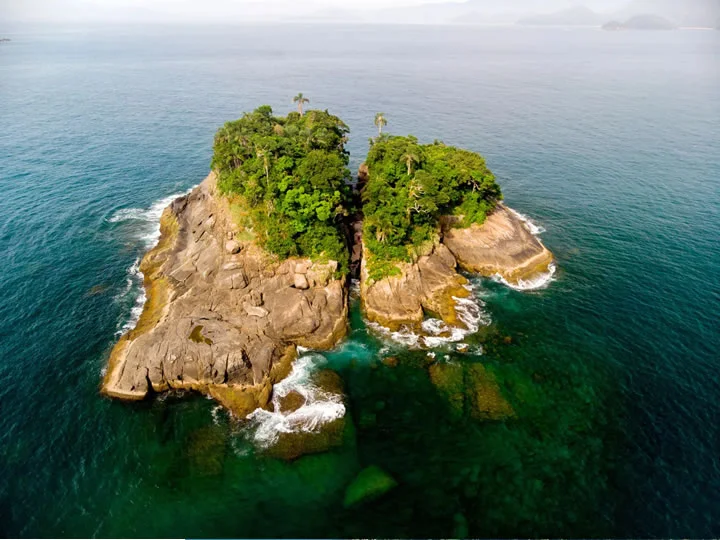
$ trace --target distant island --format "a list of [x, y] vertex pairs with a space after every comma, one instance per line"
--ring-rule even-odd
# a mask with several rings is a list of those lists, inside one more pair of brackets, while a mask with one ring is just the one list
[[625, 22], [613, 21], [606, 23], [602, 28], [609, 31], [627, 30], [670, 30], [677, 29], [677, 25], [665, 18], [660, 16], [649, 14], [635, 16], [629, 19]]
[[605, 17], [584, 6], [578, 6], [553, 13], [536, 15], [522, 18], [516, 22], [519, 25], [532, 26], [601, 26], [606, 19]]
[[10, 42], [11, 40], [12, 39], [6, 38], [0, 38], [0, 42]]
[[[367, 320], [392, 331], [407, 328], [424, 338], [430, 330], [423, 326], [430, 312], [447, 331], [469, 329], [462, 315], [463, 301], [471, 294], [459, 269], [502, 280], [509, 285], [522, 287], [554, 272], [553, 254], [535, 237], [523, 217], [503, 205], [500, 188], [481, 155], [437, 142], [423, 145], [413, 136], [400, 137], [382, 133], [387, 121], [383, 112], [374, 117], [378, 130], [355, 184], [348, 169], [348, 127], [341, 119], [323, 110], [303, 110], [308, 99], [301, 94], [294, 98], [299, 110], [282, 117], [265, 105], [220, 128], [215, 137], [210, 175], [187, 195], [176, 200], [162, 213], [160, 241], [141, 262], [147, 299], [137, 325], [118, 341], [110, 356], [102, 390], [111, 397], [136, 401], [171, 390], [192, 390], [211, 396], [242, 420], [258, 409], [284, 415], [286, 405], [273, 400], [273, 386], [288, 376], [299, 349], [329, 350], [347, 335], [349, 323], [349, 277], [359, 278], [363, 313]], [[342, 437], [342, 417], [324, 428], [326, 437], [311, 442], [312, 433], [275, 454], [290, 459], [306, 451], [322, 451]], [[317, 385], [337, 387], [336, 381], [326, 380]], [[487, 414], [511, 414], [505, 409]]]

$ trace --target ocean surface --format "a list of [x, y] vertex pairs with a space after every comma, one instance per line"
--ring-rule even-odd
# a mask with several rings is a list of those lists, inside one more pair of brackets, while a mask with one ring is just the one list
[[[720, 31], [633, 32], [482, 27], [294, 26], [55, 29], [2, 27], [0, 33], [13, 39], [0, 47], [0, 536], [425, 537], [429, 536], [720, 537]], [[262, 103], [286, 113], [299, 90], [309, 96], [312, 107], [330, 109], [350, 125], [353, 170], [364, 159], [376, 111], [386, 112], [389, 132], [440, 140], [481, 152], [500, 181], [509, 205], [531, 218], [559, 262], [552, 282], [535, 291], [516, 291], [491, 280], [471, 280], [483, 321], [464, 355], [442, 343], [434, 353], [443, 363], [480, 364], [494, 374], [517, 416], [501, 423], [454, 417], [427, 375], [425, 350], [407, 350], [366, 326], [354, 301], [351, 336], [337, 350], [321, 355], [309, 352], [299, 361], [296, 384], [313, 369], [334, 368], [344, 381], [354, 439], [339, 449], [288, 463], [263, 456], [258, 442], [264, 425], [233, 420], [211, 400], [187, 394], [133, 404], [107, 400], [98, 391], [108, 354], [122, 330], [132, 324], [143, 299], [136, 263], [157, 238], [157, 219], [168, 201], [200, 182], [208, 172], [214, 132], [221, 124]], [[381, 466], [399, 485], [377, 501], [345, 509], [344, 489], [364, 466]], [[380, 363], [389, 354], [399, 358], [396, 368]]]

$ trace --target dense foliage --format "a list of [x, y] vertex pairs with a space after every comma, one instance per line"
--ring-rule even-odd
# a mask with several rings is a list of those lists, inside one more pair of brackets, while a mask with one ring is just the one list
[[239, 200], [234, 216], [250, 235], [269, 251], [281, 257], [304, 256], [319, 260], [337, 260], [343, 272], [347, 269], [348, 249], [338, 223], [349, 211], [351, 196], [349, 185], [348, 154], [345, 149], [349, 129], [339, 118], [324, 111], [291, 112], [287, 117], [275, 117], [270, 106], [263, 106], [237, 120], [229, 122], [219, 130], [215, 138], [212, 166], [219, 176], [218, 189], [232, 200]]
[[441, 215], [455, 215], [458, 226], [468, 226], [474, 223], [482, 223], [502, 197], [500, 189], [482, 157], [475, 153], [436, 142], [428, 145], [420, 145], [415, 137], [381, 136], [373, 141], [366, 161], [369, 172], [369, 180], [363, 191], [364, 230], [363, 235], [364, 241], [370, 252], [368, 264], [372, 278], [376, 279], [395, 272], [393, 261], [410, 260], [432, 245], [439, 235]]

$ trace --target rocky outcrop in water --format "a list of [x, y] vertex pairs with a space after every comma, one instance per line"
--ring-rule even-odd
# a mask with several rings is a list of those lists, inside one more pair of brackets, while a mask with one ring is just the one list
[[109, 396], [126, 399], [144, 399], [148, 394], [175, 389], [192, 389], [214, 397], [240, 416], [268, 405], [274, 384], [287, 375], [298, 346], [319, 349], [331, 348], [345, 335], [347, 326], [347, 297], [345, 279], [336, 279], [337, 262], [321, 264], [302, 259], [290, 259], [280, 262], [252, 243], [239, 241], [237, 227], [230, 217], [227, 201], [215, 194], [215, 174], [211, 175], [188, 195], [174, 201], [162, 216], [160, 242], [143, 259], [140, 270], [144, 273], [147, 301], [136, 327], [121, 338], [112, 352], [102, 390]]
[[514, 287], [536, 280], [549, 273], [553, 259], [552, 253], [531, 233], [526, 222], [515, 212], [500, 204], [483, 224], [464, 228], [454, 228], [455, 219], [451, 217], [443, 218], [443, 237], [428, 256], [419, 257], [415, 263], [398, 263], [399, 274], [376, 281], [369, 280], [366, 264], [367, 257], [363, 257], [361, 268], [361, 296], [365, 314], [368, 319], [393, 330], [403, 326], [418, 327], [428, 312], [452, 326], [463, 326], [456, 313], [457, 299], [467, 297], [470, 293], [464, 286], [468, 281], [458, 273], [458, 268], [488, 277], [498, 275]]
[[539, 276], [548, 272], [553, 260], [552, 253], [531, 233], [526, 224], [515, 212], [500, 204], [482, 225], [473, 225], [467, 228], [453, 228], [451, 219], [444, 219], [443, 243], [452, 252], [460, 266], [465, 270], [489, 277], [498, 275], [511, 285], [515, 285], [534, 280]]
[[365, 314], [368, 319], [394, 330], [402, 326], [417, 326], [423, 321], [426, 312], [432, 312], [450, 324], [457, 324], [457, 318], [453, 297], [466, 297], [469, 293], [463, 286], [468, 281], [456, 272], [456, 260], [447, 248], [441, 244], [437, 244], [429, 255], [419, 257], [415, 263], [398, 263], [399, 275], [388, 277], [374, 282], [369, 279], [366, 265], [367, 257], [363, 257], [361, 268], [361, 297]]

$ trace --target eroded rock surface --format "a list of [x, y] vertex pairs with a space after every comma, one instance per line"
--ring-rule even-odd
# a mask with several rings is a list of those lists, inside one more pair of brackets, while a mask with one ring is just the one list
[[432, 312], [450, 324], [457, 324], [457, 318], [453, 296], [464, 297], [470, 293], [462, 286], [468, 281], [456, 272], [456, 259], [444, 245], [438, 243], [429, 255], [420, 257], [415, 263], [397, 263], [401, 273], [374, 282], [369, 279], [366, 264], [367, 257], [363, 257], [361, 268], [361, 296], [366, 317], [370, 320], [392, 329], [405, 325], [411, 326], [420, 324], [425, 317], [425, 311]]
[[215, 175], [211, 175], [188, 195], [173, 202], [163, 215], [161, 222], [161, 238], [157, 246], [146, 255], [141, 265], [148, 299], [136, 328], [122, 337], [113, 350], [102, 390], [110, 396], [127, 399], [143, 399], [148, 393], [177, 389], [192, 389], [210, 394], [241, 416], [268, 404], [273, 385], [288, 374], [297, 345], [324, 350], [333, 346], [346, 334], [347, 297], [344, 279], [334, 279], [337, 263], [315, 264], [308, 260], [292, 259], [278, 262], [252, 243], [238, 241], [225, 199], [215, 196]]
[[443, 243], [452, 253], [461, 267], [466, 270], [490, 277], [497, 274], [512, 285], [530, 281], [548, 272], [553, 259], [552, 253], [532, 234], [520, 217], [501, 203], [482, 225], [473, 225], [467, 228], [453, 228], [449, 219], [444, 220]]
[[476, 225], [466, 228], [453, 228], [453, 217], [443, 218], [443, 238], [428, 256], [421, 257], [414, 263], [398, 263], [399, 275], [387, 277], [375, 282], [369, 279], [366, 264], [367, 256], [363, 257], [361, 268], [361, 295], [366, 318], [395, 331], [402, 326], [417, 327], [429, 312], [451, 326], [463, 326], [457, 315], [455, 298], [467, 297], [469, 293], [463, 286], [468, 281], [458, 273], [458, 266], [464, 270], [488, 277], [499, 275], [513, 286], [529, 282], [548, 273], [553, 260], [552, 253], [531, 233], [526, 224], [517, 214], [500, 204], [481, 226]]

